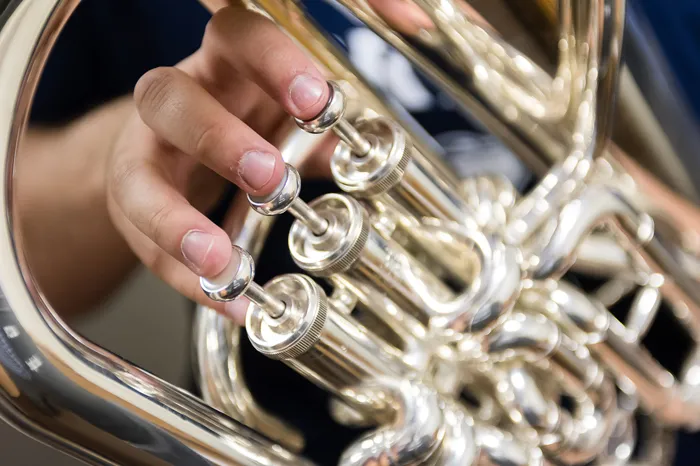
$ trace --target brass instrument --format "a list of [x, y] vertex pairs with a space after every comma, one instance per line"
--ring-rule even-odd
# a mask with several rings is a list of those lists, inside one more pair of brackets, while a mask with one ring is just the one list
[[[671, 463], [675, 429], [700, 429], [700, 363], [694, 347], [679, 374], [671, 374], [642, 343], [659, 312], [671, 312], [697, 345], [700, 334], [700, 290], [694, 252], [671, 226], [685, 223], [663, 217], [641, 190], [636, 175], [623, 169], [624, 155], [610, 140], [619, 76], [629, 72], [620, 62], [625, 12], [625, 0], [559, 0], [557, 60], [551, 74], [515, 48], [461, 0], [414, 0], [405, 4], [427, 16], [434, 27], [407, 32], [386, 11], [365, 0], [340, 0], [342, 7], [392, 46], [522, 159], [541, 178], [531, 190], [520, 194], [508, 181], [494, 174], [459, 180], [444, 164], [431, 141], [372, 89], [295, 0], [257, 0], [249, 6], [267, 14], [302, 45], [328, 73], [331, 97], [324, 111], [311, 121], [298, 121], [280, 148], [288, 164], [283, 184], [268, 198], [239, 197], [226, 224], [234, 249], [233, 260], [219, 277], [201, 280], [202, 289], [215, 301], [251, 300], [245, 330], [256, 351], [283, 362], [335, 396], [328, 410], [340, 424], [375, 426], [345, 450], [341, 465], [513, 465], [580, 464], [653, 466]], [[0, 209], [0, 395], [2, 417], [26, 433], [92, 464], [141, 464], [312, 465], [298, 453], [304, 441], [298, 432], [257, 405], [240, 374], [239, 329], [210, 309], [198, 307], [195, 327], [196, 369], [204, 399], [198, 399], [79, 337], [52, 311], [29, 276], [14, 218], [12, 167], [39, 74], [58, 32], [78, 3], [74, 0], [16, 0], [5, 3], [0, 18]], [[287, 212], [297, 218], [289, 233], [289, 251], [303, 273], [282, 275], [262, 286], [254, 281], [255, 264], [275, 216]], [[330, 162], [339, 190], [306, 204], [298, 196], [303, 184], [295, 167], [332, 130], [340, 139]], [[604, 284], [594, 293], [586, 293], [563, 277], [572, 270], [595, 274]], [[630, 293], [634, 295], [622, 320], [608, 310]], [[212, 12], [226, 5], [226, 1], [204, 0]], [[325, 281], [334, 291], [327, 295], [317, 280]]]

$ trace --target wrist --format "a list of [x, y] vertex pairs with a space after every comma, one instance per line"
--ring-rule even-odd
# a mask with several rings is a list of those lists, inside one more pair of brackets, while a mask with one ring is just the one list
[[[103, 107], [62, 128], [56, 129], [30, 128], [23, 140], [16, 166], [14, 191], [25, 256], [35, 280], [53, 307], [65, 317], [91, 308], [116, 287], [137, 262], [112, 223], [107, 210], [105, 173], [112, 146], [131, 110], [130, 102], [125, 99]], [[92, 287], [80, 286], [89, 281]]]
[[134, 110], [130, 95], [102, 106], [69, 125], [57, 142], [60, 153], [73, 160], [66, 160], [70, 165], [61, 173], [75, 183], [71, 190], [77, 194], [101, 204], [106, 210], [107, 178], [107, 171], [110, 158], [117, 141], [128, 119]]

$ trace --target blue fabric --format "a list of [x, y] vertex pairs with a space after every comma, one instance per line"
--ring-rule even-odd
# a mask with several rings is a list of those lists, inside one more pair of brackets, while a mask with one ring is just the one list
[[51, 55], [41, 80], [32, 111], [32, 119], [39, 123], [57, 123], [69, 120], [100, 104], [130, 92], [140, 76], [156, 66], [173, 65], [196, 50], [200, 45], [203, 32], [210, 15], [198, 2], [190, 0], [87, 0], [80, 3], [61, 35]]
[[673, 69], [690, 100], [696, 116], [700, 117], [700, 62], [700, 2], [696, 0], [634, 0], [647, 16]]

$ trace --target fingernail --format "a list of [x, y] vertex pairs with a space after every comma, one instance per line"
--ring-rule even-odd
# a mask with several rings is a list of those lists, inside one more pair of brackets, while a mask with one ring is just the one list
[[431, 30], [435, 28], [435, 25], [432, 19], [422, 9], [412, 2], [409, 2], [409, 5], [406, 5], [405, 11], [405, 15], [417, 28], [422, 29]]
[[227, 264], [221, 272], [216, 275], [212, 277], [208, 277], [208, 282], [214, 285], [219, 286], [225, 286], [232, 282], [231, 281], [235, 280], [238, 270], [240, 263], [241, 258], [239, 253], [234, 249], [229, 260]]
[[257, 190], [263, 188], [270, 180], [273, 176], [277, 159], [274, 155], [266, 152], [251, 151], [244, 155], [239, 168], [239, 175], [244, 182], [252, 188]]
[[196, 230], [192, 230], [185, 235], [181, 243], [181, 251], [186, 261], [190, 263], [190, 265], [197, 269], [201, 269], [206, 261], [208, 255], [214, 244], [214, 237], [207, 233]]
[[248, 308], [251, 302], [245, 297], [241, 297], [233, 301], [230, 301], [225, 304], [224, 311], [235, 324], [241, 326], [245, 326], [246, 317]]
[[309, 74], [300, 74], [294, 78], [290, 87], [290, 97], [298, 112], [303, 112], [318, 103], [321, 99], [328, 86], [326, 82]]

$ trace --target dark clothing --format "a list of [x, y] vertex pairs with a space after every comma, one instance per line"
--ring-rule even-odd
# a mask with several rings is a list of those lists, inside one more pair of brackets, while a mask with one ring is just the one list
[[131, 92], [139, 77], [154, 67], [172, 65], [194, 52], [199, 46], [210, 14], [196, 1], [185, 1], [89, 0], [81, 2], [61, 34], [51, 55], [40, 83], [32, 111], [32, 121], [44, 123], [61, 123], [80, 115], [98, 105]]
[[697, 84], [700, 80], [700, 3], [696, 0], [674, 0], [670, 2], [662, 0], [637, 0], [636, 2], [649, 20], [664, 52], [683, 89], [684, 93], [689, 97], [690, 103], [695, 112], [696, 117], [700, 118], [700, 88]]

